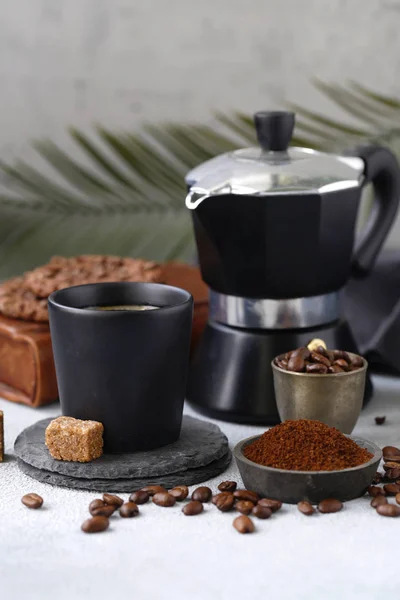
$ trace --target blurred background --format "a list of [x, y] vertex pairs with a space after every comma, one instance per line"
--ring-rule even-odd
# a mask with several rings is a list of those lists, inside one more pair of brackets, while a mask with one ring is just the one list
[[[184, 205], [183, 175], [189, 168], [222, 151], [253, 143], [252, 114], [255, 110], [293, 106], [298, 110], [297, 143], [335, 151], [371, 139], [385, 142], [400, 155], [400, 81], [397, 77], [400, 65], [400, 1], [388, 0], [201, 0], [15, 0], [0, 5], [0, 67], [2, 82], [0, 98], [0, 277], [9, 276], [46, 261], [53, 254], [74, 254], [84, 252], [106, 252], [162, 259], [191, 259], [194, 249], [190, 220]], [[400, 247], [400, 226], [397, 222], [387, 245]]]

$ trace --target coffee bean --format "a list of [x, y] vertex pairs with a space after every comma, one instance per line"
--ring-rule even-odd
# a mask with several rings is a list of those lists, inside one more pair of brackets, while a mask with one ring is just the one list
[[275, 362], [276, 365], [280, 368], [287, 371], [288, 361], [284, 360], [278, 360], [278, 358]]
[[397, 504], [400, 504], [400, 493], [397, 493], [395, 499]]
[[348, 364], [352, 363], [350, 357], [347, 352], [340, 350], [333, 350], [332, 352], [334, 360], [342, 359], [343, 360]]
[[104, 493], [103, 496], [103, 500], [106, 504], [110, 505], [114, 505], [118, 507], [123, 505], [122, 504], [124, 503], [123, 499], [118, 496], [106, 493]]
[[388, 504], [381, 504], [376, 507], [376, 510], [379, 515], [389, 517], [396, 517], [400, 516], [400, 507], [396, 505], [386, 503]]
[[400, 455], [394, 455], [385, 458], [383, 459], [391, 463], [396, 463], [396, 467], [400, 467]]
[[258, 504], [253, 507], [252, 511], [252, 515], [260, 519], [268, 519], [272, 514], [272, 510], [268, 507]]
[[28, 493], [22, 497], [21, 502], [28, 508], [32, 509], [36, 509], [40, 508], [43, 504], [43, 498], [37, 494], [35, 493]]
[[88, 533], [95, 533], [105, 531], [109, 526], [109, 518], [102, 516], [95, 516], [88, 519], [82, 524], [81, 528], [83, 532]]
[[382, 451], [384, 460], [391, 460], [390, 456], [400, 456], [400, 449], [396, 447], [392, 446], [387, 446], [382, 449]]
[[322, 347], [325, 351], [327, 349], [326, 346], [325, 342], [321, 339], [317, 338], [313, 338], [307, 345], [307, 349], [308, 347], [309, 351], [318, 351], [318, 348]]
[[239, 500], [235, 505], [235, 509], [237, 510], [241, 513], [247, 515], [251, 512], [255, 505], [253, 502], [246, 500]]
[[383, 479], [383, 474], [379, 472], [378, 471], [375, 475], [374, 480], [373, 478], [372, 485], [373, 485], [377, 484], [382, 483]]
[[221, 492], [213, 496], [211, 500], [214, 505], [216, 505], [219, 499], [226, 496], [231, 497], [233, 497], [235, 501], [235, 499], [233, 496], [233, 494], [234, 493], [228, 492]]
[[156, 505], [164, 507], [173, 507], [176, 502], [176, 498], [167, 492], [159, 492], [155, 494], [154, 495], [152, 499], [152, 500]]
[[400, 468], [398, 463], [397, 463], [393, 461], [388, 461], [390, 462], [386, 462], [383, 466], [383, 469], [386, 471], [394, 469], [396, 469]]
[[186, 516], [194, 516], [199, 514], [204, 511], [203, 503], [197, 500], [192, 500], [185, 505], [183, 506], [182, 511]]
[[328, 373], [334, 374], [339, 373], [345, 372], [344, 371], [341, 367], [336, 364], [332, 364], [328, 369]]
[[400, 465], [398, 465], [398, 467], [394, 469], [390, 469], [385, 472], [385, 478], [389, 480], [395, 480], [399, 478], [400, 478]]
[[287, 370], [293, 372], [303, 372], [305, 369], [305, 362], [301, 355], [292, 355], [288, 361]]
[[105, 506], [105, 502], [101, 499], [95, 499], [89, 503], [89, 512], [92, 513], [92, 510]]
[[175, 487], [170, 490], [169, 491], [170, 494], [175, 497], [177, 501], [183, 501], [188, 496], [189, 490], [187, 486], [185, 485], [181, 485]]
[[316, 352], [311, 352], [311, 358], [314, 363], [319, 363], [323, 364], [327, 367], [331, 366], [329, 365], [331, 364], [329, 359], [325, 356]]
[[386, 419], [386, 417], [384, 416], [377, 416], [376, 415], [375, 420], [376, 425], [381, 425], [385, 423]]
[[306, 365], [306, 372], [309, 373], [324, 374], [328, 373], [328, 368], [327, 366], [320, 363], [310, 363]]
[[357, 355], [351, 356], [349, 354], [350, 361], [352, 366], [356, 368], [360, 368], [363, 367], [364, 363], [362, 357]]
[[138, 490], [140, 491], [133, 492], [129, 497], [129, 501], [132, 502], [136, 503], [138, 505], [142, 505], [148, 502], [150, 496], [149, 496], [148, 492], [147, 492], [143, 490]]
[[233, 492], [234, 498], [237, 500], [247, 500], [252, 502], [255, 504], [260, 500], [260, 496], [256, 492], [244, 489], [240, 489]]
[[371, 507], [376, 508], [378, 505], [383, 504], [387, 504], [388, 501], [386, 497], [387, 496], [379, 495], [373, 498], [372, 497], [371, 504], [370, 502]]
[[213, 497], [213, 502], [219, 510], [223, 512], [227, 512], [231, 510], [233, 508], [235, 501], [235, 499], [232, 493], [225, 493], [217, 494], [219, 495]]
[[235, 491], [237, 487], [237, 483], [233, 481], [223, 481], [225, 482], [221, 482], [218, 486], [218, 489], [222, 492], [226, 491], [227, 492], [233, 492]]
[[278, 500], [266, 498], [261, 498], [258, 502], [259, 505], [264, 506], [271, 509], [273, 511], [271, 512], [276, 512], [281, 509], [282, 505], [282, 502]]
[[286, 359], [290, 361], [290, 358], [299, 356], [305, 360], [308, 360], [310, 357], [310, 350], [306, 347], [301, 347], [296, 349], [291, 352], [289, 358]]
[[342, 502], [334, 498], [328, 498], [323, 500], [319, 503], [318, 508], [319, 512], [324, 513], [334, 513], [340, 511], [343, 507], [343, 506]]
[[165, 487], [158, 485], [150, 485], [148, 486], [142, 487], [140, 491], [144, 491], [148, 493], [149, 496], [153, 496], [157, 493], [168, 493], [168, 491]]
[[250, 533], [254, 532], [255, 527], [252, 521], [249, 517], [245, 515], [242, 515], [233, 520], [233, 525], [238, 532], [242, 534]]
[[344, 359], [338, 359], [334, 361], [333, 365], [337, 365], [338, 366], [345, 371], [349, 371], [351, 367], [349, 365]]
[[201, 486], [193, 491], [192, 496], [191, 494], [191, 499], [194, 500], [202, 502], [207, 502], [211, 499], [212, 493], [211, 489], [210, 488], [205, 486]]
[[108, 505], [104, 504], [103, 506], [100, 506], [94, 509], [91, 509], [90, 512], [92, 516], [104, 516], [108, 518], [117, 510], [118, 506], [116, 505]]
[[299, 511], [305, 515], [309, 516], [315, 513], [315, 510], [313, 506], [307, 501], [300, 501], [297, 505]]
[[124, 518], [132, 518], [138, 515], [139, 513], [139, 509], [136, 503], [130, 501], [130, 502], [125, 503], [120, 507], [119, 512], [120, 516]]
[[385, 491], [382, 487], [374, 486], [370, 485], [367, 489], [369, 495], [373, 497], [375, 497], [379, 495], [386, 495]]
[[400, 493], [400, 485], [394, 484], [395, 483], [391, 483], [383, 486], [387, 496], [394, 496], [398, 494], [396, 493]]

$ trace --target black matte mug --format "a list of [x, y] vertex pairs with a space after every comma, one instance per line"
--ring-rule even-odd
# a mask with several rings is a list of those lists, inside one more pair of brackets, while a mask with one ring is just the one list
[[[189, 356], [193, 307], [193, 297], [182, 289], [160, 284], [120, 282], [82, 285], [58, 290], [49, 296], [49, 320], [60, 400], [63, 415], [102, 422], [104, 426], [105, 452], [118, 453], [157, 448], [176, 441], [180, 435]], [[131, 311], [125, 310], [94, 310], [87, 307], [111, 305], [139, 305], [144, 304], [160, 307], [156, 310]]]

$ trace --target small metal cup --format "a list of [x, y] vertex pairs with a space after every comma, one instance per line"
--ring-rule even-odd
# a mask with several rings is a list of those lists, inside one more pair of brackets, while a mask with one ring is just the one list
[[305, 419], [318, 420], [347, 434], [351, 434], [359, 417], [362, 407], [366, 375], [368, 364], [363, 358], [363, 366], [356, 370], [348, 372], [329, 374], [298, 373], [284, 370], [279, 367], [272, 360], [275, 394], [278, 411], [282, 421], [289, 420]]

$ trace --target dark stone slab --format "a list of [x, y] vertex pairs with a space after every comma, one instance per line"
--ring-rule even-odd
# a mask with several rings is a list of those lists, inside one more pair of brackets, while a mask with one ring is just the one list
[[154, 450], [125, 454], [106, 454], [96, 460], [89, 463], [82, 463], [58, 461], [52, 458], [45, 444], [45, 429], [52, 419], [42, 420], [27, 428], [17, 437], [14, 448], [17, 457], [32, 467], [70, 477], [93, 479], [108, 479], [112, 480], [137, 478], [144, 479], [163, 476], [169, 474], [205, 466], [225, 456], [228, 449], [228, 441], [217, 425], [188, 416], [183, 416], [181, 435], [177, 442]]
[[160, 484], [170, 488], [180, 484], [193, 485], [201, 483], [219, 475], [228, 468], [232, 457], [231, 451], [228, 449], [227, 453], [221, 458], [197, 469], [191, 469], [153, 478], [111, 479], [95, 479], [75, 478], [44, 470], [38, 469], [18, 459], [18, 465], [22, 472], [31, 477], [43, 483], [63, 487], [100, 492], [127, 492], [129, 493], [146, 485], [156, 484]]

